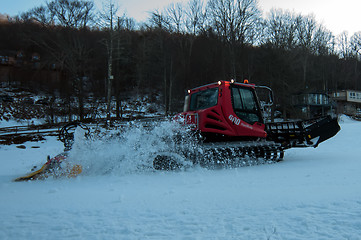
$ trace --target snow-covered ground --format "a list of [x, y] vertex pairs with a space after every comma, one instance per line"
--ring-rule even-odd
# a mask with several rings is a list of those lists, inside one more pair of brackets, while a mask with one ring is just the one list
[[[152, 138], [135, 129], [127, 140], [118, 144], [112, 141], [76, 145], [70, 156], [82, 158], [82, 163], [89, 163], [83, 174], [75, 179], [50, 179], [43, 181], [21, 182], [11, 182], [14, 178], [23, 175], [34, 165], [45, 162], [47, 155], [54, 155], [62, 151], [62, 144], [50, 136], [45, 142], [25, 142], [26, 149], [20, 149], [15, 146], [0, 146], [0, 239], [336, 239], [361, 239], [361, 123], [345, 118], [340, 123], [342, 129], [335, 137], [323, 143], [317, 149], [291, 149], [286, 152], [284, 161], [276, 164], [262, 165], [233, 169], [209, 170], [196, 167], [181, 172], [158, 172], [128, 167], [133, 163], [143, 161], [148, 152], [152, 151]], [[127, 163], [123, 165], [114, 163], [120, 154]], [[105, 171], [111, 165], [113, 170]]]

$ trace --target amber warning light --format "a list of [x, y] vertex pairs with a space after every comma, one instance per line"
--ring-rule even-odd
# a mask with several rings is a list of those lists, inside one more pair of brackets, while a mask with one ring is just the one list
[[244, 84], [249, 84], [249, 82], [246, 78], [244, 81]]

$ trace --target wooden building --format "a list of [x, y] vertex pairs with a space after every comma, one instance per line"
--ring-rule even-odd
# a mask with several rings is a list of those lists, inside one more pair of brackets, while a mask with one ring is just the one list
[[331, 96], [337, 104], [338, 113], [341, 114], [345, 114], [350, 116], [361, 117], [361, 91], [353, 90], [343, 90], [332, 93]]

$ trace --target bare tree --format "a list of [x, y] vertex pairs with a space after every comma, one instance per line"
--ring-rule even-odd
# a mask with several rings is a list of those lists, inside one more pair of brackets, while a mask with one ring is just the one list
[[132, 18], [130, 18], [125, 15], [121, 16], [123, 17], [118, 17], [117, 22], [117, 30], [134, 31], [135, 31], [136, 27], [136, 23], [134, 19]]
[[355, 32], [351, 37], [350, 42], [350, 46], [351, 54], [354, 59], [354, 85], [355, 89], [358, 89], [359, 85], [360, 75], [358, 68], [359, 62], [361, 59], [361, 32]]
[[134, 39], [131, 33], [134, 31], [136, 24], [134, 19], [127, 17], [125, 14], [121, 17], [117, 18], [116, 26], [114, 28], [114, 57], [113, 55], [114, 68], [113, 72], [114, 76], [113, 86], [112, 87], [113, 91], [112, 91], [115, 96], [116, 104], [116, 110], [115, 108], [116, 118], [118, 119], [122, 118], [121, 90], [124, 90], [126, 83], [133, 76], [129, 68], [134, 58], [134, 54], [131, 48]]
[[111, 122], [111, 110], [112, 88], [112, 82], [114, 78], [113, 71], [113, 60], [114, 44], [113, 44], [115, 36], [114, 33], [114, 26], [116, 19], [117, 21], [116, 14], [118, 10], [118, 9], [115, 5], [113, 1], [114, 0], [108, 0], [108, 2], [107, 3], [103, 5], [103, 10], [101, 14], [100, 13], [101, 23], [102, 27], [107, 31], [108, 31], [108, 38], [104, 40], [105, 45], [107, 49], [107, 54], [108, 58], [107, 65], [107, 73], [108, 71], [107, 80], [107, 90], [106, 94], [107, 98], [107, 118], [109, 125]]
[[337, 36], [337, 44], [340, 57], [345, 59], [349, 58], [350, 54], [350, 47], [348, 33], [349, 32], [345, 31], [343, 32]]
[[54, 0], [46, 4], [52, 15], [54, 15], [57, 21], [60, 25], [69, 27], [78, 28], [85, 28], [90, 21], [93, 17], [92, 12], [94, 5], [93, 1], [77, 0]]
[[359, 60], [361, 60], [360, 58], [361, 54], [361, 32], [355, 32], [351, 37], [349, 46], [350, 48], [350, 54], [352, 54], [352, 56]]
[[[62, 27], [61, 30], [61, 34], [57, 34], [56, 37], [50, 35], [45, 38], [35, 40], [36, 43], [44, 47], [53, 56], [53, 61], [60, 65], [64, 72], [66, 72], [75, 93], [78, 99], [78, 112], [80, 120], [82, 120], [84, 116], [84, 88], [85, 83], [89, 77], [89, 62], [92, 58], [92, 54], [93, 50], [90, 46], [87, 36], [87, 32], [86, 27], [91, 20], [92, 13], [94, 4], [92, 2], [72, 0], [55, 0], [46, 4], [50, 12]], [[69, 99], [71, 93], [68, 93]]]
[[206, 11], [202, 0], [190, 0], [186, 6], [185, 10], [186, 16], [185, 24], [188, 32], [194, 35], [202, 31], [205, 31]]
[[149, 24], [148, 28], [153, 28], [157, 29], [168, 30], [170, 25], [169, 20], [166, 15], [158, 10], [154, 10], [156, 11], [151, 12], [151, 16], [150, 16], [149, 20], [150, 26]]
[[314, 34], [313, 41], [313, 50], [314, 48], [313, 54], [320, 55], [327, 55], [333, 52], [333, 36], [331, 32], [322, 25], [318, 25]]
[[174, 31], [178, 33], [184, 31], [184, 11], [183, 6], [182, 4], [178, 2], [179, 3], [172, 3], [167, 6], [164, 11], [167, 19], [168, 19], [170, 31]]
[[310, 15], [302, 16], [304, 15], [299, 15], [296, 20], [296, 29], [298, 45], [303, 49], [306, 50], [312, 50], [313, 37], [317, 27], [317, 23], [314, 15]]
[[236, 51], [254, 40], [255, 31], [253, 30], [259, 22], [261, 14], [257, 4], [257, 0], [211, 0], [208, 2], [209, 14], [209, 18], [217, 33], [229, 47], [231, 62], [231, 74], [235, 79], [236, 75]]
[[242, 45], [246, 43], [252, 36], [252, 29], [256, 24], [260, 16], [260, 12], [258, 8], [256, 0], [210, 0], [208, 3], [210, 17], [214, 27], [219, 35], [226, 41], [232, 43], [236, 42]]
[[300, 14], [299, 14], [296, 20], [296, 35], [297, 43], [300, 53], [300, 59], [302, 63], [303, 73], [302, 77], [303, 81], [303, 87], [308, 88], [309, 84], [307, 80], [307, 75], [310, 55], [313, 53], [314, 49], [314, 36], [317, 29], [317, 23], [315, 19], [314, 15], [310, 15], [304, 16]]
[[[168, 32], [172, 30], [172, 26], [171, 22], [170, 17], [167, 12], [167, 7], [162, 13], [158, 10], [152, 12], [149, 20], [150, 24], [155, 31], [156, 35], [155, 40], [155, 46], [153, 50], [157, 51], [159, 59], [159, 63], [162, 69], [163, 81], [163, 93], [165, 109], [165, 114], [167, 114], [170, 107], [170, 102], [172, 83], [172, 62], [171, 57], [171, 53], [167, 47], [167, 42], [166, 37], [168, 36]], [[142, 57], [145, 57], [146, 53], [146, 49], [142, 47]], [[142, 73], [141, 69], [138, 74], [141, 79], [143, 72]], [[145, 39], [144, 42], [145, 45]]]
[[289, 50], [295, 48], [296, 44], [296, 38], [295, 34], [296, 26], [296, 14], [289, 11], [285, 11], [281, 9], [271, 9], [267, 16], [266, 21], [265, 39], [267, 43], [269, 43], [276, 48], [289, 49]]
[[54, 23], [54, 16], [51, 12], [47, 6], [38, 6], [40, 7], [36, 7], [27, 12], [23, 13], [20, 15], [20, 19], [23, 21], [34, 21], [39, 23], [43, 26], [48, 26]]

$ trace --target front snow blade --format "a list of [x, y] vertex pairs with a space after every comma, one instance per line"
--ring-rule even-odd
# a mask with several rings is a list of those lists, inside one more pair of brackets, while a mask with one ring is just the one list
[[327, 116], [321, 118], [306, 120], [284, 122], [266, 123], [268, 137], [267, 135], [268, 140], [273, 141], [277, 143], [281, 143], [284, 149], [288, 149], [294, 147], [316, 147], [322, 142], [336, 135], [340, 128], [336, 118], [332, 118], [331, 116]]
[[316, 139], [318, 138], [317, 142], [313, 145], [315, 148], [322, 142], [336, 135], [337, 133], [340, 129], [340, 127], [338, 123], [337, 118], [332, 118], [328, 116], [324, 118], [305, 128], [305, 131], [309, 139]]

